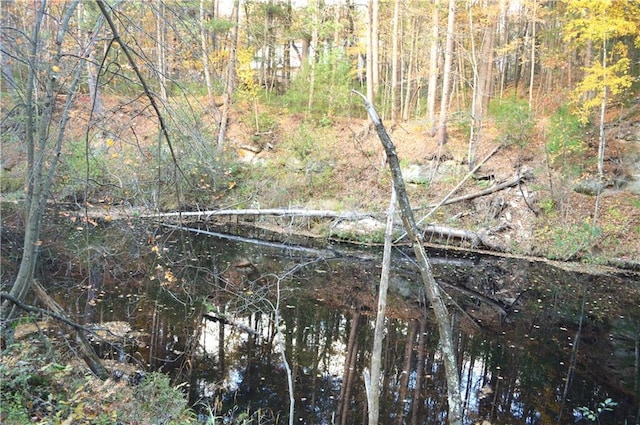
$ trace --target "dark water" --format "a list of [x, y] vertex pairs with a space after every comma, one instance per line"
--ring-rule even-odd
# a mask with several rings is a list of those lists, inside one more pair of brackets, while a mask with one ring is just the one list
[[[194, 233], [155, 230], [152, 236], [128, 248], [141, 257], [136, 271], [123, 271], [116, 280], [99, 277], [114, 274], [109, 263], [97, 268], [88, 289], [79, 294], [64, 294], [69, 310], [94, 322], [126, 321], [133, 330], [114, 349], [103, 343], [104, 355], [131, 361], [142, 368], [165, 370], [183, 384], [193, 405], [205, 416], [253, 418], [253, 423], [288, 423], [289, 395], [286, 366], [292, 370], [297, 424], [351, 424], [368, 422], [363, 373], [370, 363], [382, 250], [297, 249], [235, 241]], [[609, 398], [618, 404], [598, 417], [602, 424], [638, 424], [639, 387], [640, 283], [637, 276], [612, 273], [595, 275], [559, 269], [546, 264], [519, 260], [431, 251], [437, 279], [450, 297], [448, 309], [452, 312], [467, 424], [485, 418], [495, 424], [559, 424], [590, 423], [579, 414], [579, 408], [597, 409], [600, 403]], [[384, 345], [380, 424], [438, 424], [446, 422], [446, 387], [433, 314], [426, 304], [409, 249], [395, 248]], [[212, 310], [220, 321], [202, 318]]]

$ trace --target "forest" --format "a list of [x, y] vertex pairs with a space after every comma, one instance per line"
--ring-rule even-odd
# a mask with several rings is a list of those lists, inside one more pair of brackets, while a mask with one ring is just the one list
[[[388, 245], [412, 247], [428, 301], [435, 314], [448, 379], [455, 374], [455, 346], [446, 356], [455, 307], [443, 297], [424, 247], [592, 267], [637, 277], [640, 262], [640, 2], [628, 0], [5, 0], [0, 3], [0, 114], [1, 316], [3, 396], [0, 415], [2, 423], [222, 423], [222, 417], [195, 412], [167, 374], [154, 372], [127, 397], [132, 403], [111, 400], [113, 410], [90, 406], [90, 393], [104, 392], [111, 372], [95, 349], [95, 333], [58, 290], [62, 283], [81, 289], [88, 307], [95, 307], [96, 294], [131, 277], [158, 283], [165, 292], [180, 294], [178, 272], [165, 263], [174, 247], [160, 236], [169, 229], [241, 228], [237, 235], [260, 234], [278, 242], [386, 247], [381, 272], [388, 271]], [[48, 318], [64, 330], [67, 341], [27, 343], [20, 329]], [[264, 295], [277, 341], [281, 276], [273, 282], [264, 276], [274, 293]], [[458, 382], [447, 380], [449, 424], [463, 424], [462, 410], [455, 411]], [[143, 402], [148, 397], [172, 401], [169, 417]], [[274, 344], [291, 379], [286, 350]], [[63, 379], [70, 382], [65, 389], [43, 389]], [[377, 410], [369, 404], [368, 424], [377, 423]], [[90, 370], [91, 381], [74, 374], [77, 368]], [[42, 361], [26, 367], [25, 355]], [[246, 301], [256, 288], [238, 292]], [[640, 290], [635, 283], [629, 291], [632, 300]], [[295, 420], [291, 401], [288, 421]]]

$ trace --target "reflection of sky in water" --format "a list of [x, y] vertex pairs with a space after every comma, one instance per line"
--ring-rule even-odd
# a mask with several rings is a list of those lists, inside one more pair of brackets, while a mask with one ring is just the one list
[[[227, 391], [236, 391], [243, 378], [242, 372], [246, 367], [246, 358], [242, 356], [232, 356], [228, 354], [239, 352], [248, 341], [248, 334], [232, 325], [224, 325], [224, 347], [227, 375], [223, 381], [214, 386]], [[330, 376], [339, 378], [343, 376], [346, 359], [346, 344], [340, 339], [334, 339], [319, 365], [319, 373], [324, 377]], [[198, 354], [203, 355], [217, 359], [220, 347], [220, 341], [219, 322], [210, 320], [203, 320], [198, 350]], [[237, 318], [229, 315], [224, 315], [227, 319], [234, 323], [250, 327], [254, 320], [254, 316]], [[270, 337], [270, 327], [264, 325], [257, 328], [261, 339], [266, 340]], [[339, 324], [340, 330], [343, 334], [347, 332], [347, 319], [343, 315]], [[272, 353], [280, 358], [277, 335], [272, 348]], [[294, 347], [299, 344], [294, 336], [291, 341]], [[321, 340], [319, 345], [326, 346], [326, 341]], [[288, 331], [296, 335], [296, 328]]]

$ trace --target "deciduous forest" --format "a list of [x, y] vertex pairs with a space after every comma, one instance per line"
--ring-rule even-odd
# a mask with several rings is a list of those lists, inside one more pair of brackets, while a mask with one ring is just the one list
[[[640, 269], [640, 2], [631, 0], [58, 0], [3, 0], [0, 4], [1, 251], [2, 423], [221, 423], [212, 412], [194, 414], [179, 388], [163, 372], [150, 372], [141, 384], [124, 386], [129, 403], [110, 398], [113, 409], [90, 404], [91, 393], [105, 392], [114, 372], [97, 350], [91, 322], [60, 297], [59, 283], [82, 289], [88, 307], [103, 287], [132, 278], [155, 282], [177, 299], [182, 296], [176, 269], [157, 262], [169, 252], [157, 229], [244, 225], [283, 242], [306, 241], [315, 248], [325, 243], [372, 247], [410, 244], [440, 327], [440, 344], [446, 355], [455, 306], [440, 292], [423, 246], [607, 268], [633, 274]], [[32, 343], [19, 336], [22, 326], [54, 321], [65, 341]], [[273, 341], [281, 337], [280, 283], [285, 277], [277, 276], [263, 300], [273, 320]], [[294, 420], [296, 362], [290, 351], [274, 342], [289, 379], [289, 423]], [[463, 424], [456, 371], [447, 371], [449, 424]], [[368, 424], [378, 423], [377, 402], [369, 400]], [[144, 402], [150, 397], [167, 406], [165, 411]], [[43, 360], [32, 368], [20, 353]], [[397, 190], [401, 212], [392, 220]], [[244, 289], [238, 293], [247, 300], [257, 292]], [[92, 381], [73, 374], [86, 369]], [[48, 389], [64, 379], [66, 388]], [[446, 363], [455, 369], [454, 352]]]

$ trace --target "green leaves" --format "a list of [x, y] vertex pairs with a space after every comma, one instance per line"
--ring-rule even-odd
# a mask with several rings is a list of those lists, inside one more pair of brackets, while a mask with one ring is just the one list
[[601, 401], [595, 411], [592, 410], [586, 407], [581, 407], [576, 410], [582, 414], [583, 418], [587, 419], [592, 422], [599, 422], [599, 418], [602, 412], [607, 411], [612, 411], [613, 409], [618, 403], [613, 401], [611, 398], [608, 398], [602, 402]]

